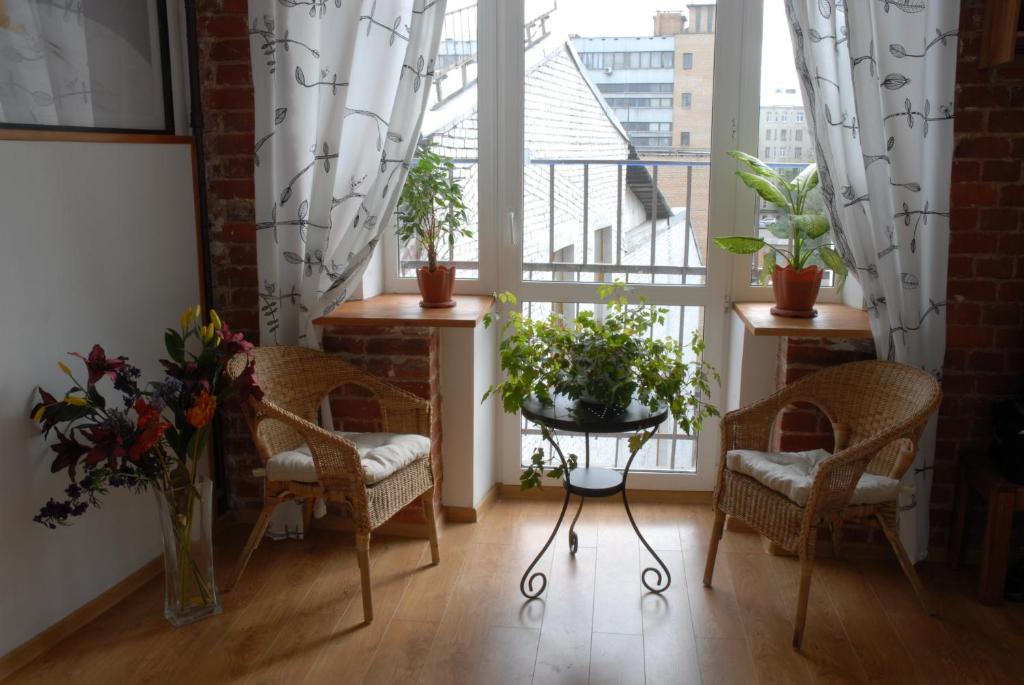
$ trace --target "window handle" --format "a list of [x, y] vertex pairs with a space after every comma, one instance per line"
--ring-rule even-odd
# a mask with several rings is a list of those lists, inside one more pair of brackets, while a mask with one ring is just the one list
[[516, 225], [515, 224], [516, 214], [515, 210], [509, 210], [507, 214], [507, 225], [510, 243], [513, 245], [517, 245]]

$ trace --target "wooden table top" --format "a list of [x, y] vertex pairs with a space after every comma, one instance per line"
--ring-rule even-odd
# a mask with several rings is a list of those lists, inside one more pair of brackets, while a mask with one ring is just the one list
[[449, 308], [424, 308], [419, 306], [420, 298], [419, 294], [383, 294], [364, 300], [356, 300], [345, 302], [328, 315], [315, 319], [313, 324], [327, 328], [340, 328], [358, 325], [461, 328], [474, 328], [494, 305], [493, 296], [467, 295], [455, 295], [456, 306]]
[[819, 316], [811, 319], [805, 319], [773, 316], [770, 312], [773, 303], [757, 302], [733, 303], [733, 307], [751, 334], [755, 336], [774, 336], [871, 339], [872, 335], [867, 312], [842, 304], [815, 304]]

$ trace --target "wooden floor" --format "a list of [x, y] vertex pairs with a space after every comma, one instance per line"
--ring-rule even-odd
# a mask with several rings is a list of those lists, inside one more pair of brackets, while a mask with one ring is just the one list
[[[350, 535], [315, 528], [306, 540], [262, 544], [237, 590], [225, 596], [223, 615], [175, 630], [162, 619], [162, 584], [157, 580], [12, 677], [15, 683], [548, 683], [617, 683], [892, 682], [897, 683], [1024, 682], [1024, 605], [984, 608], [972, 598], [973, 578], [936, 565], [920, 569], [941, 610], [940, 619], [924, 616], [895, 562], [823, 560], [816, 569], [802, 654], [789, 647], [799, 568], [793, 559], [765, 555], [756, 535], [725, 532], [713, 589], [704, 589], [701, 580], [711, 516], [707, 506], [643, 504], [634, 507], [639, 524], [672, 570], [672, 586], [662, 597], [642, 592], [638, 573], [649, 557], [634, 538], [619, 502], [588, 503], [579, 524], [580, 550], [570, 557], [563, 533], [541, 563], [551, 574], [543, 601], [525, 602], [517, 590], [521, 572], [543, 542], [558, 511], [555, 502], [500, 501], [481, 524], [448, 525], [442, 533], [442, 564], [431, 568], [426, 542], [379, 538], [372, 547], [376, 621], [362, 626], [357, 567]], [[241, 525], [221, 535], [223, 557], [229, 562], [248, 530]]]

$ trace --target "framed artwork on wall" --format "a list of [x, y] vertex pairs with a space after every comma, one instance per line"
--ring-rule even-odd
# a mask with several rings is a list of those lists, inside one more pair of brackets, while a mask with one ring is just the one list
[[114, 132], [173, 133], [173, 119], [166, 0], [0, 0], [0, 127]]

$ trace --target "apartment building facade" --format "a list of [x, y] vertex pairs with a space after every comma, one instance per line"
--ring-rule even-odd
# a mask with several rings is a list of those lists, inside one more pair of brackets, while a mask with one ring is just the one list
[[759, 156], [764, 160], [771, 163], [781, 163], [814, 162], [813, 143], [807, 123], [801, 93], [795, 88], [778, 88], [773, 93], [762, 96], [759, 127]]

